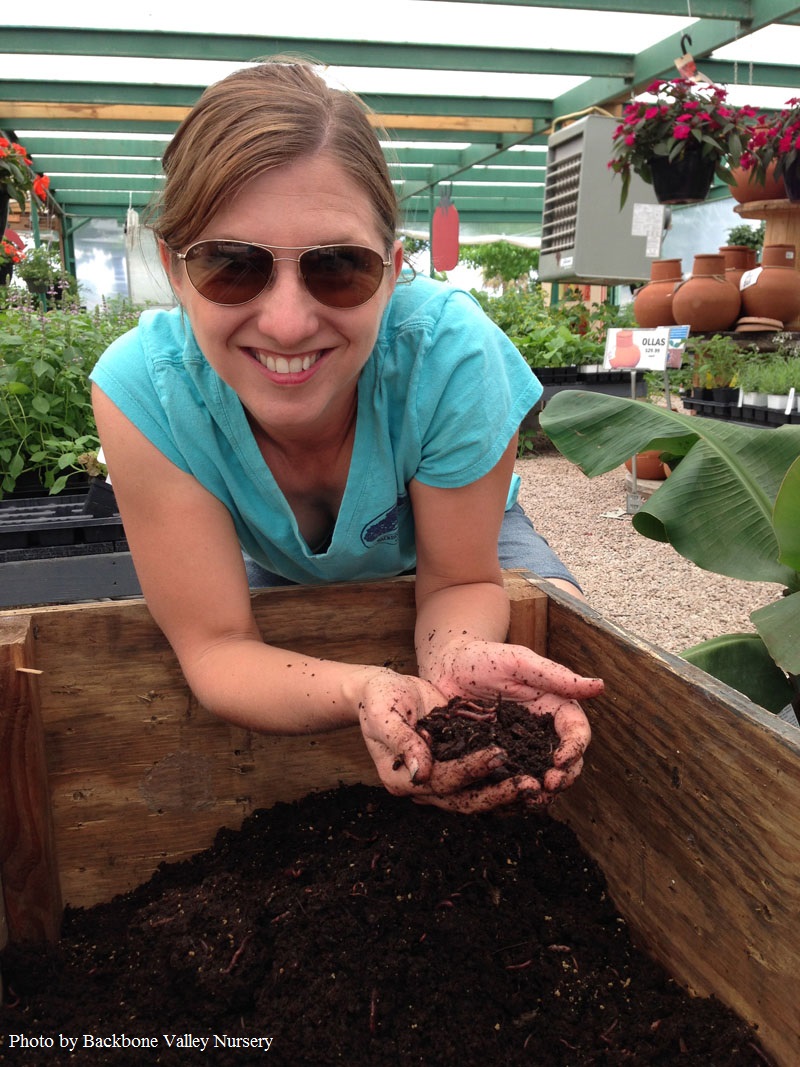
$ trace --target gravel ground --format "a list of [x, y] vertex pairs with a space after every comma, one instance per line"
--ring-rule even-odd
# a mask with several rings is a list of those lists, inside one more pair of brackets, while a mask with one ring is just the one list
[[536, 455], [518, 461], [517, 470], [523, 480], [519, 499], [538, 531], [548, 540], [582, 585], [587, 600], [605, 616], [633, 634], [677, 654], [700, 641], [729, 632], [754, 632], [749, 613], [781, 596], [780, 585], [741, 581], [704, 571], [679, 555], [671, 546], [650, 540], [637, 533], [626, 510], [626, 469], [622, 467], [591, 480], [554, 448], [544, 435], [537, 436]]

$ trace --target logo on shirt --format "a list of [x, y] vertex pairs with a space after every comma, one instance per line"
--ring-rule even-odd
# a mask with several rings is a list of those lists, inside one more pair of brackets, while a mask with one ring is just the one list
[[361, 535], [362, 543], [367, 546], [388, 543], [397, 543], [398, 535], [400, 514], [408, 505], [408, 498], [405, 494], [398, 497], [397, 502], [363, 527]]

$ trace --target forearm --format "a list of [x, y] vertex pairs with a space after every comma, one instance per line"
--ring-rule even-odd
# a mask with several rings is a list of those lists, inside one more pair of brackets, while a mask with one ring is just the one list
[[508, 597], [502, 585], [486, 582], [445, 587], [418, 598], [415, 638], [419, 675], [436, 685], [447, 670], [447, 663], [453, 650], [475, 640], [503, 642], [507, 636], [510, 614]]
[[181, 664], [192, 691], [204, 707], [236, 725], [263, 733], [296, 734], [327, 731], [359, 723], [359, 709], [368, 679], [384, 670], [373, 666], [347, 664], [313, 657], [267, 645], [255, 638], [241, 637], [222, 641], [194, 656], [183, 653]]

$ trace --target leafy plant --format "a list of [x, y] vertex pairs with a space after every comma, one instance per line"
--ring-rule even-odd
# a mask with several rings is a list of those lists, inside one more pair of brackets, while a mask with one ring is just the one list
[[775, 164], [774, 176], [780, 179], [791, 169], [800, 157], [800, 98], [795, 97], [788, 100], [784, 108], [770, 120], [762, 117], [746, 143], [740, 162], [742, 169], [753, 171], [755, 180], [763, 183], [767, 175], [767, 171], [771, 164]]
[[727, 235], [729, 244], [745, 246], [754, 250], [760, 252], [763, 246], [765, 235], [765, 228], [766, 224], [763, 219], [756, 227], [744, 222], [733, 227], [729, 230]]
[[604, 337], [607, 327], [626, 325], [631, 311], [622, 311], [612, 304], [596, 304], [588, 306], [581, 301], [570, 301], [549, 307], [539, 286], [529, 291], [511, 290], [498, 297], [491, 297], [479, 292], [473, 293], [489, 316], [509, 337], [532, 368], [543, 367], [559, 367], [602, 363], [605, 345]]
[[33, 291], [44, 292], [54, 287], [60, 282], [67, 282], [62, 287], [67, 289], [68, 285], [67, 273], [62, 266], [58, 251], [48, 244], [38, 246], [23, 253], [22, 257], [16, 267], [16, 273]]
[[459, 250], [459, 261], [469, 266], [481, 269], [486, 284], [500, 283], [503, 287], [528, 288], [539, 265], [539, 249], [516, 246], [508, 241], [497, 241], [484, 244], [462, 245]]
[[135, 325], [140, 311], [127, 302], [101, 306], [91, 312], [78, 309], [39, 312], [28, 295], [18, 291], [0, 310], [0, 498], [14, 490], [21, 475], [32, 471], [51, 493], [59, 493], [77, 472], [84, 474], [99, 446], [91, 403], [89, 374], [100, 355], [114, 339]]
[[[788, 395], [794, 381], [797, 377], [796, 368], [792, 366], [794, 361], [787, 360], [780, 357], [775, 357], [760, 364], [757, 380], [757, 387], [755, 391], [776, 395]], [[796, 361], [799, 367], [800, 361]]]
[[635, 172], [646, 182], [652, 184], [651, 164], [653, 157], [662, 157], [672, 162], [696, 151], [704, 158], [713, 161], [717, 175], [729, 185], [734, 180], [728, 164], [736, 165], [749, 132], [749, 124], [754, 113], [750, 108], [734, 108], [727, 104], [727, 91], [721, 86], [693, 82], [689, 79], [679, 78], [668, 81], [655, 81], [645, 92], [656, 99], [638, 99], [625, 106], [621, 122], [612, 134], [612, 158], [607, 166], [622, 178], [621, 205], [625, 203], [629, 190], [631, 173]]
[[[654, 405], [595, 393], [571, 392], [554, 395], [540, 416], [540, 425], [559, 450], [590, 477], [610, 471], [638, 452], [655, 449], [682, 457], [672, 474], [631, 519], [636, 530], [647, 537], [671, 544], [680, 554], [706, 570], [745, 580], [776, 583], [784, 588], [783, 598], [750, 614], [758, 635], [732, 635], [699, 645], [684, 653], [687, 659], [737, 688], [769, 710], [778, 711], [790, 702], [800, 710], [800, 641], [796, 640], [800, 627], [800, 427], [787, 425], [769, 431], [737, 423], [691, 417]], [[769, 686], [764, 683], [766, 660], [772, 663]]]
[[699, 377], [701, 386], [708, 388], [725, 387], [733, 384], [736, 379], [738, 370], [744, 358], [742, 347], [733, 340], [720, 334], [714, 334], [711, 338], [692, 341], [691, 346], [695, 361], [695, 372]]
[[0, 137], [0, 188], [9, 198], [17, 202], [21, 210], [25, 211], [27, 195], [31, 195], [42, 201], [46, 199], [49, 180], [46, 176], [36, 175], [32, 168], [32, 163], [25, 147], [4, 137]]

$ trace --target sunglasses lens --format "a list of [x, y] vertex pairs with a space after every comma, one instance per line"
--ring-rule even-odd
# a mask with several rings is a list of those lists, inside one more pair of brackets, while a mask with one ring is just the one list
[[214, 241], [205, 241], [192, 246], [187, 252], [185, 261], [188, 277], [195, 289], [206, 299], [221, 305], [237, 305], [251, 300], [266, 288], [272, 275], [274, 258], [269, 250], [238, 242]]
[[380, 255], [375, 251], [366, 247], [342, 245], [316, 248], [302, 253], [299, 260], [301, 275], [308, 290], [315, 299], [329, 307], [344, 309], [357, 307], [369, 300], [379, 288], [383, 277], [384, 265]]

